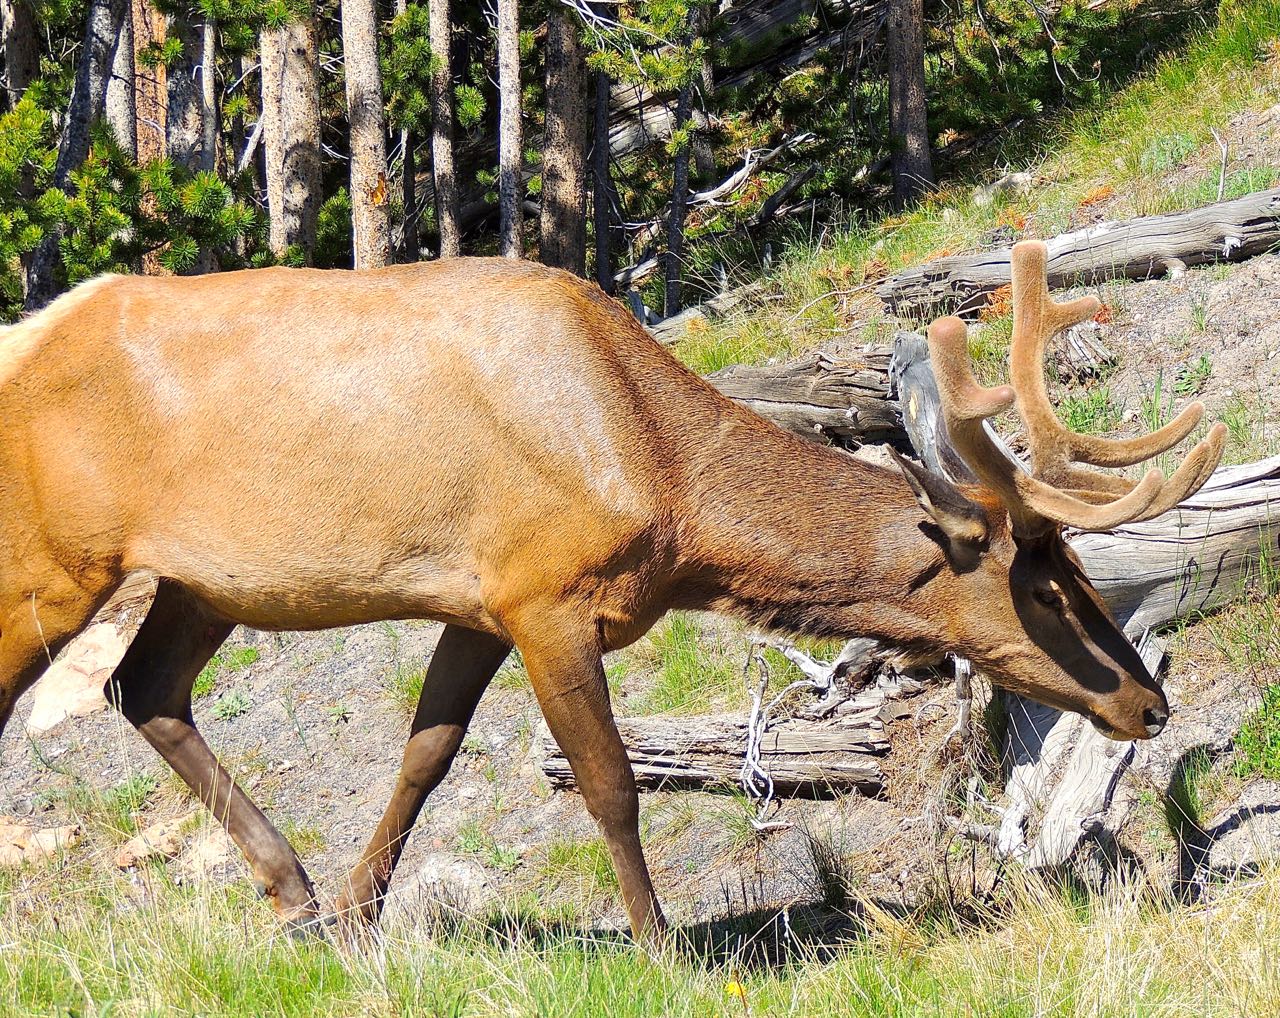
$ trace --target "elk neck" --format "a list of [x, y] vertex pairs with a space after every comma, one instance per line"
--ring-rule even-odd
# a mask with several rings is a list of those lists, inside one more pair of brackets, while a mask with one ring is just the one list
[[784, 432], [734, 407], [695, 438], [699, 445], [690, 458], [693, 468], [685, 481], [684, 543], [693, 566], [679, 592], [681, 607], [700, 607], [740, 617], [767, 628], [818, 636], [845, 637], [860, 635], [898, 641], [905, 647], [938, 630], [937, 586], [953, 580], [939, 545], [926, 534], [923, 515], [904, 479], [894, 470], [883, 468]]

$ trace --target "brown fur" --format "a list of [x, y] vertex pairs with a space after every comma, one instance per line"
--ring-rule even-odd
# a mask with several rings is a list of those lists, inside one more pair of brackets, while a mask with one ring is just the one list
[[[190, 683], [234, 622], [265, 629], [314, 629], [389, 618], [428, 617], [449, 623], [427, 680], [396, 792], [339, 908], [373, 919], [423, 797], [445, 773], [480, 694], [512, 644], [521, 649], [538, 697], [609, 843], [636, 933], [662, 921], [639, 847], [631, 770], [611, 719], [599, 654], [637, 639], [670, 607], [709, 608], [780, 628], [827, 635], [868, 635], [919, 653], [965, 652], [997, 682], [1058, 707], [1083, 711], [1121, 734], [1144, 738], [1150, 712], [1167, 712], [1164, 700], [1054, 529], [1033, 541], [1015, 540], [1000, 504], [989, 492], [970, 491], [987, 520], [981, 541], [948, 537], [948, 521], [924, 513], [901, 475], [785, 434], [687, 371], [598, 289], [562, 272], [505, 260], [460, 259], [360, 273], [275, 269], [187, 278], [114, 277], [85, 285], [0, 337], [0, 727], [18, 697], [132, 570], [150, 570], [163, 578], [156, 604], [116, 675], [117, 704], [227, 824], [280, 913], [303, 922], [317, 914], [311, 886], [285, 842], [218, 768], [190, 719]], [[1056, 606], [1038, 600], [1051, 588], [1063, 592]]]

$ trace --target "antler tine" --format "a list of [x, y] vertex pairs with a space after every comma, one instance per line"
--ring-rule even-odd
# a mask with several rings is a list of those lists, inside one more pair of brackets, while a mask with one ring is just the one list
[[1047, 251], [1042, 241], [1027, 241], [1015, 245], [1011, 256], [1014, 323], [1010, 378], [1018, 395], [1018, 411], [1026, 424], [1034, 472], [1052, 483], [1066, 483], [1065, 470], [1072, 461], [1105, 467], [1125, 467], [1140, 463], [1168, 450], [1188, 436], [1203, 418], [1204, 408], [1199, 402], [1189, 405], [1174, 421], [1152, 433], [1130, 439], [1109, 439], [1072, 432], [1059, 422], [1044, 383], [1044, 362], [1048, 340], [1060, 330], [1091, 318], [1101, 305], [1091, 296], [1060, 304], [1051, 300], [1046, 279]]
[[1041, 241], [1025, 241], [1014, 246], [1011, 256], [1014, 322], [1010, 364], [1017, 409], [1026, 429], [1034, 477], [1055, 487], [1033, 493], [1028, 504], [1041, 505], [1047, 517], [1079, 529], [1095, 530], [1153, 517], [1175, 506], [1205, 483], [1220, 458], [1224, 436], [1217, 427], [1196, 447], [1165, 485], [1162, 476], [1152, 470], [1138, 483], [1079, 466], [1124, 467], [1148, 460], [1184, 440], [1204, 417], [1204, 406], [1193, 402], [1171, 423], [1150, 434], [1131, 439], [1114, 440], [1073, 433], [1059, 421], [1044, 382], [1044, 360], [1048, 340], [1060, 330], [1093, 316], [1100, 304], [1089, 296], [1061, 304], [1050, 299], [1047, 278], [1047, 249]]
[[959, 318], [949, 317], [934, 322], [927, 331], [931, 360], [939, 388], [943, 418], [955, 448], [980, 480], [999, 495], [1009, 512], [1015, 532], [1029, 536], [1042, 532], [1051, 521], [1088, 530], [1107, 530], [1146, 511], [1160, 494], [1164, 476], [1155, 469], [1131, 490], [1105, 505], [1096, 505], [1054, 487], [1024, 472], [1018, 464], [1008, 459], [985, 431], [983, 420], [1007, 409], [1016, 401], [1015, 391], [1007, 385], [989, 389], [981, 387], [972, 375], [967, 348], [967, 327]]
[[1224, 448], [1227, 431], [1225, 424], [1216, 423], [1211, 428], [1207, 436], [1195, 447], [1165, 484], [1159, 498], [1141, 515], [1132, 522], [1140, 522], [1154, 518], [1174, 508], [1199, 490], [1210, 478], [1217, 466]]

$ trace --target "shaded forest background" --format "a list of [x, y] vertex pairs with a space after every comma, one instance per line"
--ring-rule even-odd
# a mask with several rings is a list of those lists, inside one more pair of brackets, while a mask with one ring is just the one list
[[1186, 32], [1216, 15], [1217, 4], [1100, 0], [1045, 5], [1034, 0], [794, 0], [604, 2], [495, 0], [482, 4], [369, 0], [0, 0], [3, 88], [0, 92], [0, 320], [11, 321], [83, 279], [108, 270], [185, 274], [278, 264], [363, 267], [465, 253], [533, 257], [597, 279], [608, 292], [626, 293], [640, 315], [668, 315], [766, 267], [787, 249], [880, 215], [951, 179], [1025, 163], [1037, 145], [1036, 121], [1052, 109], [1094, 103]]

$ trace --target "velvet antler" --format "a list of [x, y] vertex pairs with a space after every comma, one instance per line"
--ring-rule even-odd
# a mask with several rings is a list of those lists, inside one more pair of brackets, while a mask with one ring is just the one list
[[[1043, 366], [1046, 346], [1054, 334], [1095, 315], [1100, 304], [1091, 296], [1060, 304], [1050, 299], [1046, 276], [1046, 248], [1040, 241], [1018, 243], [1011, 254], [1014, 325], [1010, 359], [1012, 385], [986, 389], [976, 383], [969, 364], [966, 325], [957, 318], [943, 318], [929, 327], [928, 340], [947, 427], [957, 450], [977, 476], [1003, 499], [1018, 534], [1037, 533], [1050, 523], [1097, 531], [1155, 517], [1185, 500], [1206, 482], [1219, 461], [1226, 435], [1225, 425], [1215, 424], [1168, 480], [1154, 468], [1137, 482], [1083, 466], [1123, 467], [1133, 465], [1165, 452], [1189, 435], [1203, 417], [1203, 404], [1193, 403], [1171, 423], [1150, 434], [1130, 439], [1106, 439], [1072, 432], [1059, 421], [1046, 391]], [[1025, 427], [1031, 460], [1030, 474], [1008, 459], [986, 432], [984, 420], [1014, 405]]]

